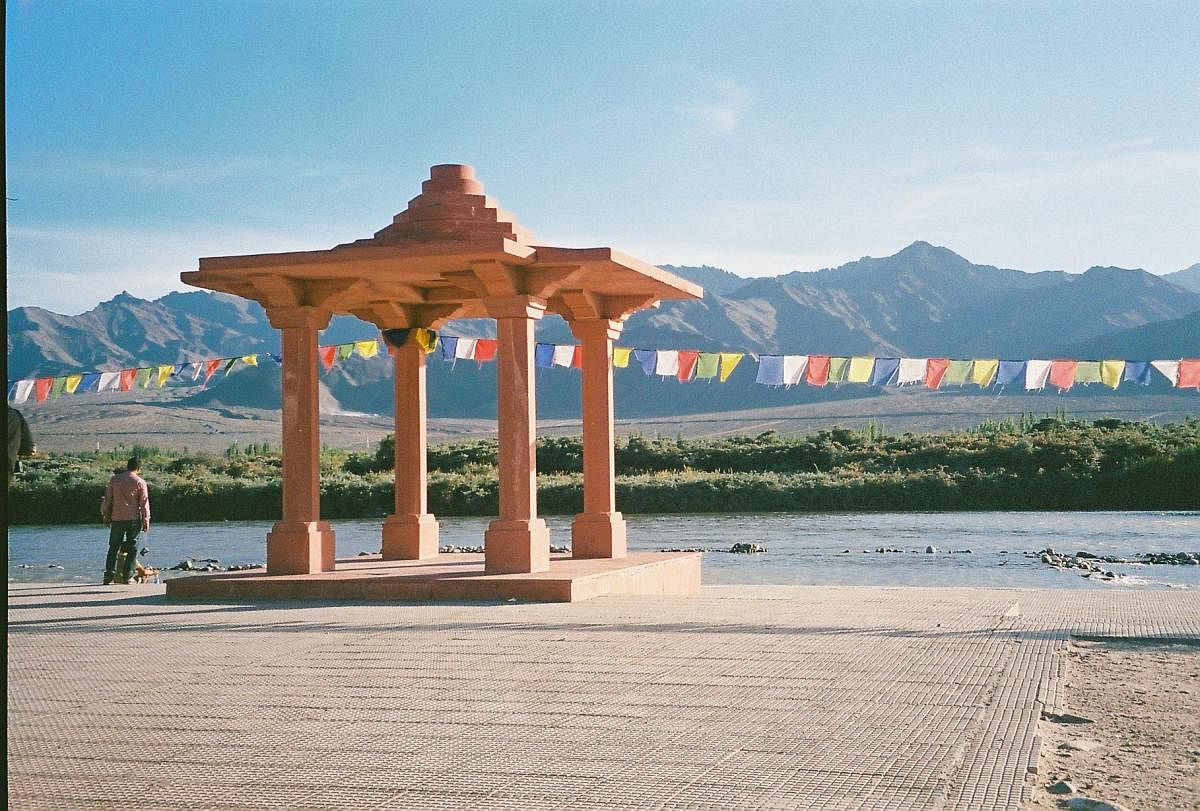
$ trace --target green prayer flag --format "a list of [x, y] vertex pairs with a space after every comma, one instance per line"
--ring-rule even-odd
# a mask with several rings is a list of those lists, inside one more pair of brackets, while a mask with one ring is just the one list
[[341, 344], [337, 346], [337, 354], [336, 356], [339, 361], [348, 359], [353, 355], [354, 349], [354, 343], [349, 343], [345, 344]]
[[957, 385], [961, 386], [965, 384], [969, 378], [973, 364], [973, 360], [951, 360], [942, 379], [942, 385]]
[[138, 388], [148, 388], [154, 370], [148, 367], [137, 369], [136, 384]]
[[713, 353], [703, 352], [699, 355], [696, 367], [695, 376], [698, 379], [702, 379], [713, 378], [718, 374], [720, 355], [719, 353]]
[[831, 357], [830, 362], [828, 378], [828, 383], [836, 384], [842, 382], [850, 360], [848, 357]]
[[54, 379], [48, 395], [50, 399], [58, 398], [63, 393], [67, 380], [67, 376], [62, 376], [54, 378]]
[[1078, 384], [1102, 383], [1101, 369], [1101, 365], [1099, 361], [1080, 361], [1076, 368], [1074, 382]]

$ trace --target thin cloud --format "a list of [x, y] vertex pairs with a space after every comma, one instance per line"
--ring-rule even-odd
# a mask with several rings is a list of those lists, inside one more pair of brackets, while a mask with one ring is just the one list
[[341, 166], [284, 159], [263, 159], [240, 155], [209, 156], [205, 157], [164, 155], [43, 154], [24, 157], [10, 167], [10, 181], [28, 177], [42, 183], [49, 179], [72, 182], [88, 178], [120, 184], [130, 187], [161, 188], [193, 187], [233, 180], [266, 180], [284, 178], [329, 179], [341, 188], [354, 188], [368, 182], [367, 175]]
[[1149, 141], [1133, 141], [1122, 144], [1101, 146], [1088, 151], [1074, 150], [1031, 158], [1010, 157], [1002, 160], [992, 155], [988, 168], [959, 171], [919, 185], [902, 200], [897, 217], [902, 222], [918, 224], [955, 216], [966, 207], [992, 206], [1017, 202], [1027, 206], [1034, 197], [1047, 196], [1083, 199], [1093, 195], [1110, 196], [1114, 187], [1148, 188], [1158, 184], [1190, 180], [1196, 188], [1200, 188], [1200, 150], [1155, 150]]
[[189, 289], [178, 279], [181, 271], [196, 270], [198, 257], [298, 250], [328, 247], [344, 240], [345, 229], [330, 225], [326, 234], [306, 230], [302, 236], [250, 229], [220, 222], [139, 229], [70, 224], [11, 225], [8, 230], [9, 246], [7, 279], [9, 307], [35, 306], [75, 315], [124, 290], [141, 298], [153, 299], [173, 290]]
[[712, 82], [702, 97], [690, 103], [677, 106], [676, 111], [683, 116], [699, 122], [711, 131], [721, 134], [731, 134], [739, 128], [746, 113], [752, 104], [751, 94], [746, 88], [734, 81], [725, 79]]

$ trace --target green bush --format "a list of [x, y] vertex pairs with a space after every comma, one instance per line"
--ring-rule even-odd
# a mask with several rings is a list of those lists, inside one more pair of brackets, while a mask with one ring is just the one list
[[[615, 445], [618, 508], [627, 513], [847, 510], [1200, 509], [1200, 419], [1169, 426], [1106, 419], [1090, 424], [1062, 416], [989, 423], [973, 431], [890, 437], [875, 428], [865, 431], [836, 428], [791, 438], [774, 434], [700, 439], [627, 437]], [[175, 454], [150, 448], [101, 453], [62, 454], [31, 460], [9, 489], [9, 523], [95, 523], [107, 479], [136, 451], [142, 457], [156, 521], [278, 518], [281, 512], [280, 451], [254, 445], [220, 454]], [[428, 509], [441, 515], [494, 515], [498, 513], [497, 442], [493, 438], [430, 447]], [[325, 448], [321, 455], [322, 515], [332, 518], [376, 517], [391, 513], [394, 504], [393, 441], [388, 436], [372, 455]], [[539, 508], [544, 514], [574, 514], [582, 505], [582, 445], [579, 437], [546, 437], [537, 443]]]

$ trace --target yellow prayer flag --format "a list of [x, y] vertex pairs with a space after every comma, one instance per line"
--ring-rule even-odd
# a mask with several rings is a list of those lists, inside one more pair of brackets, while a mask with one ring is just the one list
[[999, 359], [977, 359], [973, 361], [972, 378], [972, 382], [981, 387], [985, 387], [991, 384], [995, 377], [999, 366]]
[[355, 342], [354, 347], [360, 356], [364, 358], [371, 358], [377, 356], [379, 345], [378, 340], [373, 339]]
[[416, 341], [427, 354], [432, 352], [436, 349], [438, 342], [438, 334], [434, 331], [424, 328], [416, 328], [415, 333]]
[[847, 382], [854, 383], [867, 383], [870, 381], [875, 359], [872, 357], [852, 357], [849, 362], [849, 366]]
[[1125, 360], [1106, 360], [1101, 362], [1101, 379], [1104, 384], [1114, 389], [1118, 388], [1122, 380], [1125, 366]]
[[242, 356], [240, 359], [248, 365], [253, 366], [258, 366], [257, 360], [258, 356], [257, 353], [252, 355]]
[[74, 374], [67, 376], [64, 386], [64, 392], [70, 394], [74, 394], [83, 378], [83, 374]]
[[624, 368], [628, 367], [629, 362], [633, 349], [626, 347], [614, 347], [613, 352], [613, 366], [617, 368]]
[[168, 378], [170, 377], [174, 370], [174, 365], [161, 365], [157, 367], [156, 383], [158, 387], [162, 388]]
[[719, 379], [721, 383], [725, 382], [732, 373], [740, 361], [744, 357], [744, 353], [720, 353], [720, 361], [721, 369]]

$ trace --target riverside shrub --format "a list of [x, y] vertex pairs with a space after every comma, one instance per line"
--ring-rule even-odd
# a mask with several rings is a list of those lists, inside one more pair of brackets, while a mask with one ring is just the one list
[[[632, 436], [619, 439], [615, 448], [618, 508], [627, 513], [908, 510], [1200, 509], [1200, 419], [1170, 426], [1109, 420], [1089, 423], [1062, 418], [986, 424], [978, 430], [898, 436], [835, 427], [804, 436], [759, 435], [696, 439]], [[279, 451], [263, 448], [220, 454], [176, 454], [147, 448], [142, 458], [156, 522], [253, 519], [274, 521], [282, 513]], [[100, 500], [113, 469], [123, 469], [124, 452], [61, 454], [30, 460], [8, 491], [8, 521], [13, 524], [98, 522]], [[429, 450], [429, 511], [442, 515], [494, 515], [498, 513], [497, 442], [491, 439], [433, 446]], [[331, 518], [382, 517], [394, 506], [393, 441], [388, 436], [373, 455], [326, 449], [321, 456], [322, 515]], [[546, 437], [538, 441], [539, 510], [546, 514], [574, 514], [582, 508], [582, 447], [580, 437]]]

